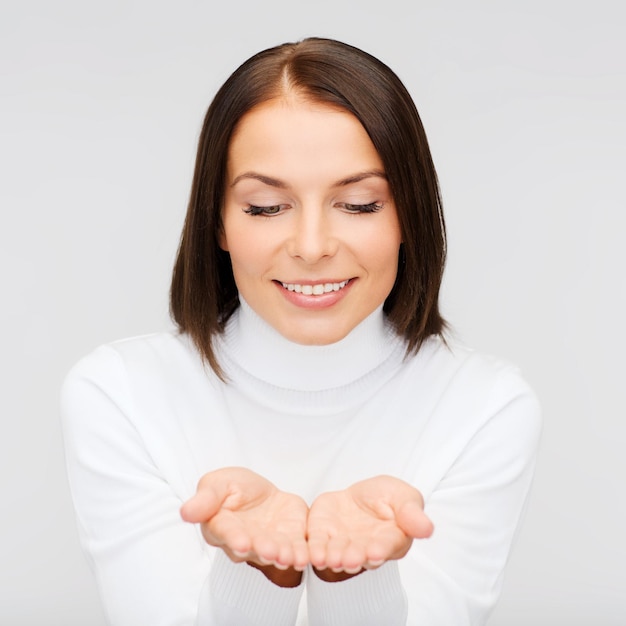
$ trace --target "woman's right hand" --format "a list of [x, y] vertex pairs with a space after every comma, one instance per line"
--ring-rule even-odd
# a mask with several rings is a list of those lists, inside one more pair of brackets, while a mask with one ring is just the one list
[[309, 561], [306, 533], [308, 508], [302, 497], [278, 490], [270, 481], [247, 469], [238, 467], [220, 469], [206, 474], [199, 481], [196, 494], [182, 505], [181, 514], [184, 521], [200, 524], [204, 538], [211, 545], [221, 548], [233, 562], [245, 562], [261, 570], [270, 580], [282, 586], [296, 586]]

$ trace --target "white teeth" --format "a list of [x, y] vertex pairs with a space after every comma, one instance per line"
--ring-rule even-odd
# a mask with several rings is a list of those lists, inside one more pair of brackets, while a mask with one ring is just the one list
[[346, 286], [350, 281], [346, 280], [338, 283], [321, 283], [312, 285], [308, 284], [303, 285], [294, 283], [281, 283], [284, 288], [290, 291], [307, 295], [322, 295], [334, 291], [338, 291]]

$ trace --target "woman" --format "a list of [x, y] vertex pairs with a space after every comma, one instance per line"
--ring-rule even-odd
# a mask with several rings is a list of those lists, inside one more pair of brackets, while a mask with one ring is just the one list
[[94, 568], [111, 624], [207, 624], [442, 625], [484, 624], [498, 596], [503, 571], [531, 483], [540, 419], [535, 397], [513, 366], [446, 342], [437, 302], [445, 255], [445, 232], [437, 181], [423, 128], [412, 100], [395, 74], [377, 59], [341, 42], [313, 38], [263, 51], [245, 62], [222, 86], [208, 110], [200, 138], [190, 202], [172, 282], [171, 310], [180, 332], [139, 337], [102, 347], [81, 361], [66, 378], [62, 399], [69, 474], [82, 540]]

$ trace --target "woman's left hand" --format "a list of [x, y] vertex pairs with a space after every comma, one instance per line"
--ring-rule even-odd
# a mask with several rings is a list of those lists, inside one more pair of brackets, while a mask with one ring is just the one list
[[307, 529], [310, 561], [319, 577], [328, 580], [343, 580], [359, 573], [365, 569], [374, 569], [389, 560], [400, 559], [406, 555], [414, 538], [427, 538], [433, 533], [433, 524], [423, 511], [423, 499], [419, 491], [404, 481], [390, 476], [378, 476], [357, 483], [342, 491], [321, 494], [312, 504], [308, 516]]

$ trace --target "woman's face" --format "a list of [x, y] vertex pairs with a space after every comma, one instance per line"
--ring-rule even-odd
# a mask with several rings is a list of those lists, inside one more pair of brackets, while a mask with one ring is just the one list
[[385, 301], [395, 282], [401, 234], [396, 211], [380, 158], [366, 132], [356, 117], [343, 110], [292, 96], [268, 101], [254, 108], [242, 118], [233, 136], [229, 149], [221, 247], [230, 254], [234, 276], [240, 294], [257, 313], [286, 338], [299, 344], [322, 345], [338, 342]]

